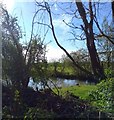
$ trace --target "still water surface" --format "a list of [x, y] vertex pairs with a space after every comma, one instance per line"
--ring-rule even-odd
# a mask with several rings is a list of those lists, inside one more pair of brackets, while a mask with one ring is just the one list
[[[83, 84], [93, 84], [95, 83], [91, 83], [86, 80], [87, 81], [74, 80], [68, 79], [54, 78], [55, 79], [47, 80], [47, 85], [48, 83], [49, 87], [53, 88], [54, 86], [55, 84], [57, 88], [58, 87], [63, 87], [74, 86], [78, 84], [82, 85]], [[38, 87], [38, 89], [43, 89], [43, 87], [42, 82], [34, 82], [32, 78], [30, 78], [28, 86], [33, 88], [35, 91]], [[53, 84], [54, 82], [54, 85]]]

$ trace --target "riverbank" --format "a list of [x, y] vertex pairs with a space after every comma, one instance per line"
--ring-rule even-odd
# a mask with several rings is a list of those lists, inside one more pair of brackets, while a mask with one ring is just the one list
[[50, 78], [51, 77], [59, 78], [66, 79], [71, 79], [76, 80], [77, 79], [81, 81], [85, 81], [98, 83], [100, 81], [93, 75], [88, 75], [87, 73], [77, 70], [79, 69], [76, 70], [73, 65], [69, 64], [65, 64], [65, 65], [62, 63], [57, 62], [55, 63], [48, 63], [48, 67], [47, 70]]
[[53, 74], [51, 74], [51, 77], [65, 79], [76, 80], [77, 79], [81, 81], [85, 81], [86, 82], [87, 81], [91, 83], [96, 83], [94, 84], [98, 83], [98, 79], [97, 81], [93, 76], [81, 75], [70, 74], [66, 74], [58, 72], [57, 72]]

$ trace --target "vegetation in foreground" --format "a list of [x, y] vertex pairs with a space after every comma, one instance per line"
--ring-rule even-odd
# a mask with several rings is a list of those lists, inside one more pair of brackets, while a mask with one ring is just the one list
[[[85, 119], [94, 118], [107, 118], [113, 117], [114, 107], [113, 98], [113, 94], [114, 82], [113, 84], [114, 78], [110, 78], [102, 81], [99, 84], [95, 85], [87, 85], [73, 86], [59, 89], [60, 93], [59, 97], [54, 90], [54, 92], [49, 89], [45, 89], [42, 91], [34, 91], [33, 89], [29, 88], [21, 92], [18, 91], [11, 88], [10, 89], [4, 86], [3, 89], [3, 118], [23, 118], [27, 120], [27, 119], [31, 118], [52, 118], [50, 119], [59, 118], [87, 118]], [[14, 93], [14, 96], [10, 96], [13, 95]], [[9, 103], [7, 101], [8, 99]], [[100, 116], [99, 114], [100, 111]]]
[[114, 78], [109, 78], [104, 80], [102, 80], [99, 84], [98, 83], [96, 87], [97, 89], [90, 92], [88, 98], [87, 97], [88, 101], [90, 101], [93, 106], [97, 106], [101, 111], [104, 111], [113, 115], [114, 116], [113, 112], [114, 114]]
[[67, 94], [71, 94], [71, 95], [81, 99], [86, 100], [93, 106], [98, 108], [101, 111], [103, 111], [111, 114], [112, 116], [114, 112], [114, 103], [113, 99], [114, 95], [114, 78], [109, 78], [104, 80], [103, 80], [99, 83], [96, 85], [84, 85], [72, 86], [64, 88], [61, 88], [60, 91], [60, 95], [64, 96], [63, 97], [67, 95]]
[[[14, 91], [11, 89], [10, 89], [3, 87], [3, 102], [4, 100], [3, 107], [3, 117], [4, 119], [9, 118], [17, 118], [26, 119], [26, 120], [30, 118], [53, 118], [84, 118], [88, 119], [89, 118], [99, 118], [99, 110], [96, 108], [91, 106], [88, 101], [83, 100], [78, 97], [74, 95], [70, 94], [70, 92], [65, 95], [65, 97], [62, 97], [57, 95], [48, 89], [43, 91], [35, 91], [29, 88], [25, 90], [24, 89], [24, 94], [16, 90]], [[108, 118], [108, 116], [106, 113], [102, 112], [100, 118]], [[13, 94], [16, 96], [11, 96], [11, 94]], [[9, 102], [7, 102], [7, 97], [8, 99]]]

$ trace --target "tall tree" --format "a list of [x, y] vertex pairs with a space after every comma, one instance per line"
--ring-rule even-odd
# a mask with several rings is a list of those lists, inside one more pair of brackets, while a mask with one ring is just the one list
[[[22, 51], [22, 47], [19, 43], [19, 38], [20, 40], [21, 36], [20, 28], [17, 23], [17, 19], [16, 18], [12, 18], [5, 9], [3, 9], [3, 13], [2, 30], [2, 39], [3, 47], [2, 45], [3, 62], [6, 66], [7, 67], [5, 73], [7, 70], [7, 75], [8, 75], [10, 80], [12, 80], [12, 84], [18, 86], [19, 88], [20, 82], [23, 78], [21, 77], [25, 77], [23, 75], [24, 71], [23, 70], [25, 69], [22, 69], [24, 65], [24, 61]], [[4, 67], [3, 65], [3, 69], [4, 71]], [[8, 67], [7, 65], [8, 63]]]
[[50, 28], [52, 32], [54, 39], [56, 43], [66, 54], [71, 60], [75, 66], [76, 67], [87, 74], [87, 75], [92, 76], [92, 73], [86, 69], [85, 69], [76, 62], [73, 58], [68, 52], [59, 42], [56, 35], [55, 30], [53, 23], [53, 21], [50, 7], [48, 3], [46, 2], [41, 3], [37, 2], [36, 2], [38, 7], [40, 8], [41, 7], [43, 8], [39, 9], [38, 10], [38, 11], [42, 10], [47, 11], [48, 15], [49, 15], [49, 19], [50, 25], [49, 25], [45, 23], [40, 23], [38, 20], [37, 23], [43, 25], [44, 25]]
[[[40, 38], [35, 38], [34, 40], [33, 33], [31, 33], [31, 37], [32, 36], [30, 40], [29, 45], [25, 46], [24, 46], [20, 43], [20, 39], [22, 36], [20, 27], [18, 24], [17, 19], [15, 16], [14, 18], [8, 14], [7, 9], [6, 11], [3, 7], [2, 26], [2, 41], [3, 45], [2, 46], [3, 64], [3, 70], [4, 76], [11, 80], [12, 84], [13, 85], [20, 89], [20, 87], [25, 88], [28, 86], [29, 79], [31, 76], [30, 71], [33, 63], [36, 62], [37, 62], [43, 59], [42, 56], [43, 55], [45, 54], [44, 47], [43, 43]], [[25, 51], [28, 54], [24, 54]]]
[[[100, 29], [100, 33], [101, 31], [104, 36], [104, 34], [100, 28], [98, 23], [97, 21], [95, 22], [96, 17], [97, 17], [95, 13], [96, 11], [94, 7], [94, 3], [91, 2], [91, 0], [88, 2], [88, 8], [85, 7], [81, 0], [80, 1], [76, 1], [75, 4], [76, 5], [75, 8], [76, 8], [74, 13], [71, 14], [75, 15], [73, 17], [77, 17], [78, 19], [80, 15], [81, 17], [82, 23], [81, 28], [77, 27], [78, 26], [73, 24], [75, 24], [75, 22], [71, 24], [70, 25], [63, 20], [63, 22], [67, 25], [72, 28], [77, 29], [77, 28], [82, 30], [83, 31], [85, 35], [84, 34], [85, 38], [84, 38], [86, 41], [86, 45], [88, 49], [91, 61], [92, 70], [92, 74], [98, 78], [101, 79], [105, 78], [104, 71], [98, 55], [97, 50], [95, 44], [95, 36], [93, 28], [94, 30], [94, 22], [98, 25], [98, 29]], [[40, 24], [48, 26], [51, 29], [54, 39], [59, 47], [63, 50], [66, 54], [73, 62], [76, 67], [84, 72], [88, 73], [86, 74], [91, 74], [88, 70], [79, 65], [72, 57], [64, 47], [62, 47], [62, 46], [58, 41], [57, 37], [55, 33], [55, 29], [53, 23], [51, 8], [49, 4], [47, 2], [41, 3], [36, 2], [38, 6], [43, 8], [43, 10], [47, 11], [49, 16], [50, 25], [48, 24], [49, 25], [42, 23], [38, 23]], [[76, 15], [78, 11], [78, 17]], [[109, 39], [110, 40], [113, 44], [113, 41]], [[68, 12], [65, 13], [68, 14]], [[107, 35], [106, 37], [108, 37]]]
[[95, 41], [94, 43], [95, 39], [93, 29], [94, 14], [93, 13], [92, 3], [91, 0], [89, 2], [89, 13], [90, 17], [89, 18], [90, 20], [87, 19], [87, 17], [86, 12], [82, 3], [81, 0], [77, 2], [76, 0], [76, 5], [78, 9], [80, 15], [82, 19], [83, 23], [82, 27], [85, 33], [86, 37], [87, 46], [89, 53], [91, 61], [92, 68], [93, 72], [95, 75], [96, 76], [103, 78], [104, 78], [104, 72], [100, 62], [99, 57], [97, 53], [97, 48], [96, 50]]

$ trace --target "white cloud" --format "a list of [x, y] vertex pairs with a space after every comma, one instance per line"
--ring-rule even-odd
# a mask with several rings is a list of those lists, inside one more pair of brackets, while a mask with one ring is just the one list
[[53, 23], [55, 27], [61, 29], [63, 34], [66, 34], [69, 30], [70, 29], [69, 26], [66, 25], [63, 21], [63, 20], [67, 23], [69, 23], [71, 20], [71, 16], [70, 15], [62, 14], [59, 18], [55, 19], [53, 19]]
[[58, 9], [56, 2], [54, 5], [55, 10], [57, 11]]
[[[48, 61], [58, 61], [61, 57], [62, 59], [62, 55], [66, 55], [64, 51], [58, 47], [54, 47], [50, 45], [47, 46], [47, 51], [46, 56]], [[70, 53], [73, 51], [71, 49], [67, 49], [67, 52]]]
[[62, 52], [64, 51], [57, 47], [56, 48], [50, 45], [47, 46], [47, 51], [48, 51], [46, 55], [48, 61], [59, 60], [62, 56], [62, 55], [66, 53]]

